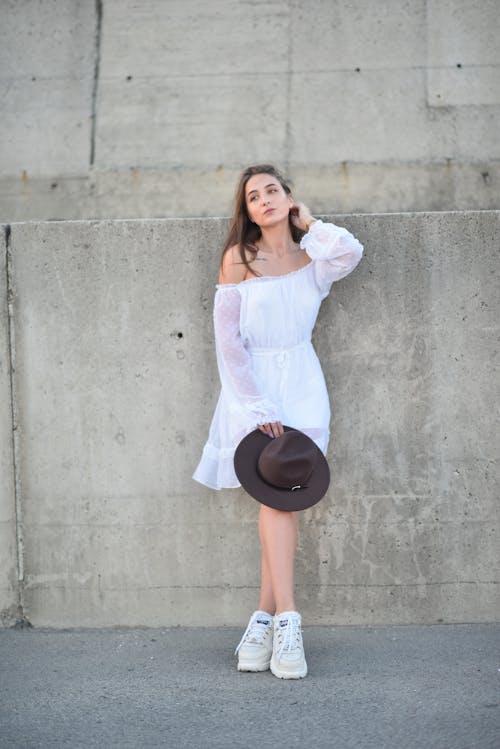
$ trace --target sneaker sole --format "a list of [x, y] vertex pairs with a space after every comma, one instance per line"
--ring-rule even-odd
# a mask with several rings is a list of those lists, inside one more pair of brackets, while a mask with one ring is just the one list
[[307, 674], [307, 664], [299, 671], [295, 672], [283, 671], [278, 668], [271, 659], [270, 668], [271, 672], [278, 678], [283, 679], [297, 679], [304, 678]]
[[266, 663], [257, 664], [253, 663], [238, 662], [237, 669], [238, 671], [247, 672], [261, 672], [269, 670], [270, 666], [270, 661]]

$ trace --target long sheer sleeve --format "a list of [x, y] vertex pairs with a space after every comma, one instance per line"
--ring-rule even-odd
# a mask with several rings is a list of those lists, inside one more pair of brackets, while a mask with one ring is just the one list
[[324, 223], [320, 219], [312, 224], [308, 233], [303, 236], [299, 246], [316, 262], [315, 271], [316, 281], [323, 295], [327, 295], [333, 282], [341, 279], [348, 275], [357, 265], [361, 259], [363, 252], [363, 246], [348, 230], [331, 223]]
[[253, 375], [249, 353], [243, 343], [240, 330], [240, 318], [241, 296], [239, 290], [234, 285], [222, 285], [217, 289], [214, 302], [214, 324], [217, 360], [221, 384], [227, 395], [233, 409], [244, 409], [248, 418], [249, 424], [253, 426], [260, 424], [277, 421], [278, 417], [275, 407], [272, 402], [268, 400], [260, 390]]

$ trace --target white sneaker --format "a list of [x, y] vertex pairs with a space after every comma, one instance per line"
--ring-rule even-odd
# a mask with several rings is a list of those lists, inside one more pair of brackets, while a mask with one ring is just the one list
[[268, 670], [270, 665], [271, 657], [273, 650], [273, 617], [267, 613], [262, 611], [255, 611], [252, 615], [245, 632], [240, 642], [235, 651], [238, 656], [238, 670], [257, 672]]
[[301, 629], [301, 615], [295, 611], [288, 611], [274, 616], [274, 645], [270, 668], [273, 674], [279, 678], [288, 679], [296, 679], [305, 677], [307, 673], [307, 664], [305, 659]]

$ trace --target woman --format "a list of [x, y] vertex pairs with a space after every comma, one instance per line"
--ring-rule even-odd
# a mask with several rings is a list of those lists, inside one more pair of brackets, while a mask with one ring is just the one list
[[[271, 438], [282, 436], [284, 424], [305, 432], [326, 455], [328, 445], [330, 412], [328, 394], [320, 364], [311, 342], [311, 336], [321, 302], [328, 294], [332, 283], [350, 273], [361, 259], [363, 247], [347, 230], [314, 218], [303, 203], [294, 201], [289, 187], [276, 169], [270, 165], [250, 166], [242, 173], [236, 194], [234, 215], [222, 256], [219, 277], [214, 303], [214, 319], [217, 359], [222, 387], [202, 457], [192, 478], [214, 489], [240, 487], [233, 465], [234, 452], [243, 437], [256, 428]], [[256, 671], [270, 670], [280, 678], [302, 678], [307, 672], [301, 633], [301, 618], [296, 609], [294, 597], [294, 561], [297, 542], [297, 514], [260, 505], [259, 532], [262, 548], [260, 601], [237, 648], [239, 670]]]

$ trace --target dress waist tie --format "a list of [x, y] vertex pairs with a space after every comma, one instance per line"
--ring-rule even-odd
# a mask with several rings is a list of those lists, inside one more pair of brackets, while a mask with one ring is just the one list
[[284, 396], [290, 363], [291, 353], [304, 348], [312, 346], [312, 340], [307, 339], [288, 347], [283, 346], [279, 347], [257, 347], [249, 346], [247, 349], [251, 356], [272, 356], [275, 360], [277, 366], [281, 371], [279, 385], [280, 398]]
[[263, 347], [247, 346], [246, 348], [251, 355], [271, 355], [286, 354], [295, 350], [313, 345], [311, 339], [306, 339], [291, 346], [269, 347]]

